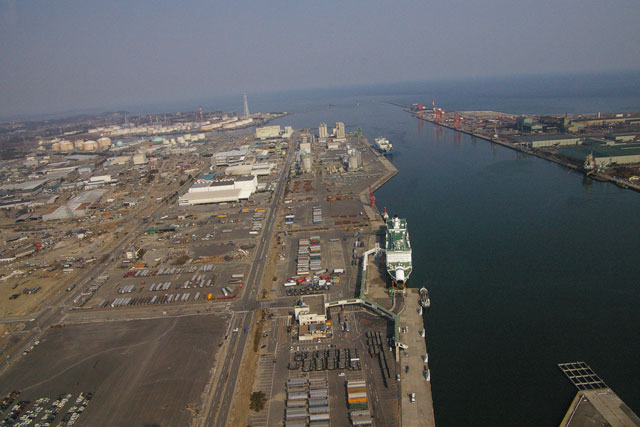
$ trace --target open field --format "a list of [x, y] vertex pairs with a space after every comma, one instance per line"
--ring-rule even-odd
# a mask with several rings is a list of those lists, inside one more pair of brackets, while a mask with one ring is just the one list
[[0, 375], [3, 395], [13, 389], [22, 390], [21, 399], [33, 401], [41, 397], [55, 398], [62, 393], [94, 392], [94, 396], [86, 410], [79, 419], [79, 425], [187, 425], [199, 407], [202, 394], [219, 345], [224, 339], [227, 320], [216, 314], [155, 319], [70, 325], [49, 329], [42, 337], [39, 345]]

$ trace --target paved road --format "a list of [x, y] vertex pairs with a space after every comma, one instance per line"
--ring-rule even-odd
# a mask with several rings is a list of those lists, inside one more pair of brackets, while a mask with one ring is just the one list
[[[276, 190], [273, 195], [264, 233], [258, 248], [247, 282], [247, 288], [241, 299], [232, 306], [234, 310], [244, 310], [252, 312], [261, 306], [257, 298], [268, 257], [269, 248], [272, 238], [274, 225], [276, 221], [279, 203], [283, 196], [289, 170], [293, 160], [295, 149], [291, 147], [288, 152]], [[213, 396], [223, 396], [219, 398], [213, 398], [213, 407], [204, 409], [209, 411], [205, 419], [205, 426], [215, 425], [220, 426], [226, 425], [233, 398], [236, 383], [235, 376], [233, 381], [219, 381]], [[229, 346], [223, 369], [223, 375], [239, 373], [240, 364], [245, 350], [249, 333], [240, 335], [237, 351], [232, 351], [233, 346]], [[251, 325], [252, 316], [248, 316], [247, 326]]]

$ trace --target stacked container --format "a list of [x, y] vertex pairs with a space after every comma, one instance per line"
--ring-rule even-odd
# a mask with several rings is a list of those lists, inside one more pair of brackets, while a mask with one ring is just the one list
[[309, 274], [310, 270], [309, 242], [309, 239], [300, 239], [298, 245], [297, 271], [297, 275], [304, 275]]
[[358, 381], [347, 381], [347, 387], [348, 405], [350, 412], [350, 416], [352, 425], [371, 425], [372, 423], [370, 413], [368, 408], [368, 404], [366, 392], [366, 384], [364, 380], [360, 380]]
[[322, 210], [320, 206], [314, 206], [312, 212], [313, 220], [313, 224], [321, 224], [322, 222]]

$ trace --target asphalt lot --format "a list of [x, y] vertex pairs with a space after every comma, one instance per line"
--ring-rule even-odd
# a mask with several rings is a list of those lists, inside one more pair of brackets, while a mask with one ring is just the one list
[[213, 363], [218, 344], [223, 342], [227, 319], [220, 315], [202, 315], [145, 320], [121, 321], [72, 325], [47, 330], [40, 339], [41, 344], [3, 373], [0, 378], [2, 396], [12, 389], [22, 390], [21, 400], [34, 401], [42, 397], [54, 399], [61, 393], [72, 393], [75, 397], [81, 392], [94, 392], [94, 397], [78, 421], [77, 425], [187, 425], [192, 419], [191, 410], [198, 407], [207, 379], [206, 372]]

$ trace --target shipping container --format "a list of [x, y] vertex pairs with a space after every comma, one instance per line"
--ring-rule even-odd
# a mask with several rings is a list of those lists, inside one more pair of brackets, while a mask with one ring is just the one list
[[310, 421], [329, 421], [330, 418], [328, 413], [324, 414], [314, 414], [310, 415]]

